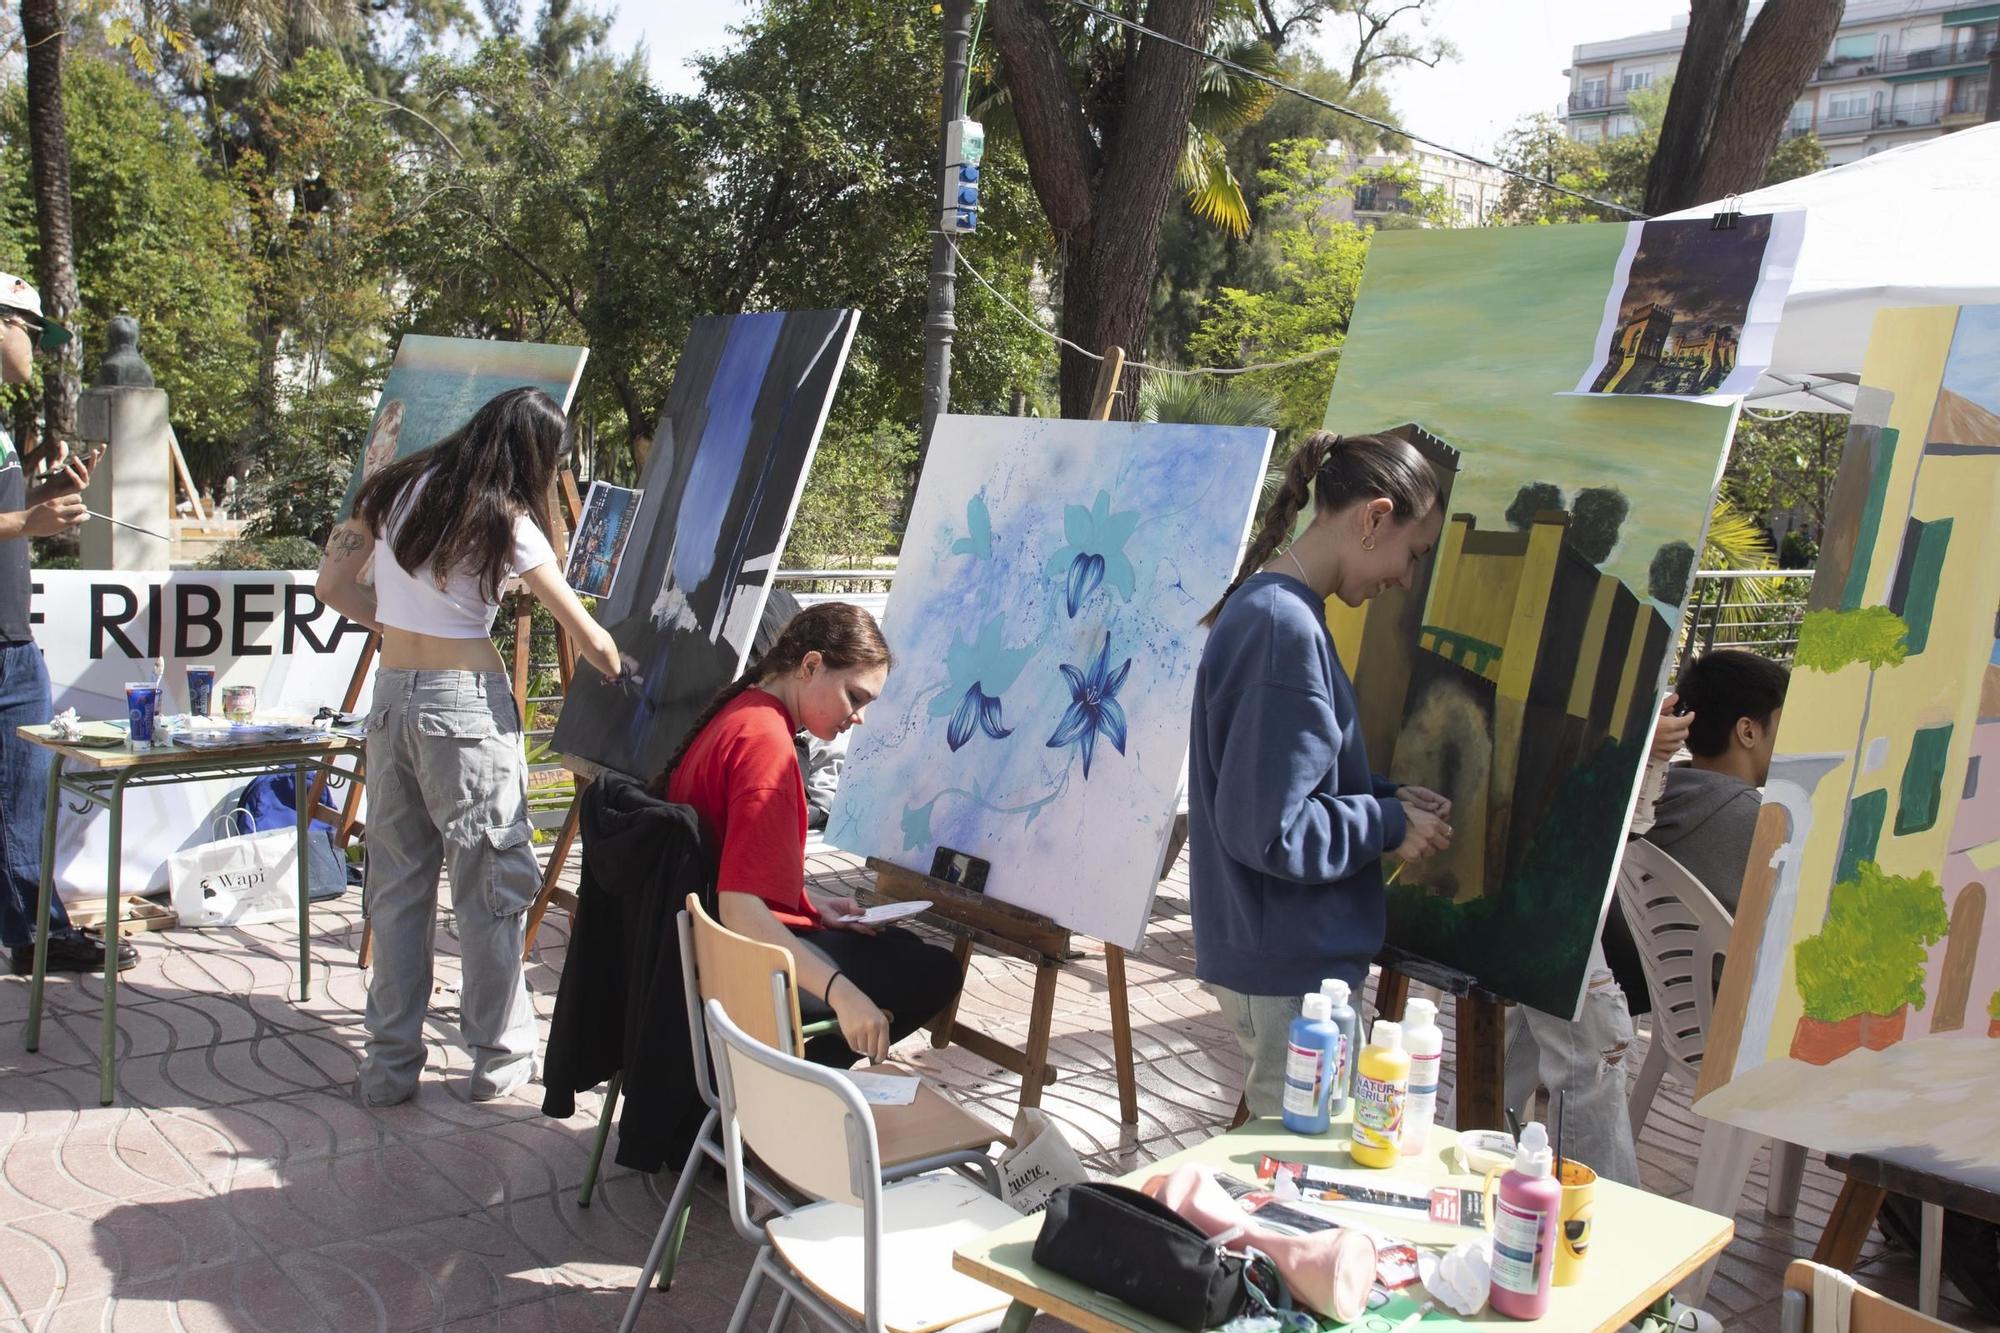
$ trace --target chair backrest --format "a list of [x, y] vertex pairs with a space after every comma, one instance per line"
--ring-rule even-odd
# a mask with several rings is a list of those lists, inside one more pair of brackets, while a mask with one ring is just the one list
[[1691, 1083], [1697, 1079], [1713, 1007], [1719, 959], [1728, 951], [1732, 917], [1696, 878], [1667, 853], [1642, 838], [1627, 842], [1618, 872], [1617, 890], [1639, 951], [1651, 1001], [1653, 1041], [1661, 1044], [1673, 1063]]
[[[1848, 1333], [1939, 1333], [1954, 1327], [1922, 1314], [1867, 1289], [1854, 1285], [1848, 1276], [1801, 1258], [1790, 1263], [1785, 1275], [1781, 1315], [1781, 1333], [1817, 1333], [1821, 1329], [1845, 1328]], [[1839, 1317], [1839, 1304], [1846, 1305], [1844, 1322]]]
[[[725, 928], [705, 911], [696, 895], [689, 894], [685, 908], [692, 928], [695, 989], [701, 1001], [719, 1000], [734, 1023], [760, 1042], [795, 1055], [799, 1053], [801, 1024], [792, 954], [785, 949], [756, 940]], [[774, 979], [782, 978], [784, 1001], [777, 1001]], [[701, 1005], [690, 1005], [690, 1016], [697, 1014]], [[698, 1051], [703, 1043], [698, 1040], [693, 1043]]]

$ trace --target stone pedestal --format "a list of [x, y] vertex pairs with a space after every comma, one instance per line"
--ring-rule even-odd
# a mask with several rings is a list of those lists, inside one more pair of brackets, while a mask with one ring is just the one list
[[169, 569], [173, 486], [167, 392], [149, 387], [93, 387], [79, 395], [79, 432], [86, 441], [103, 441], [108, 445], [82, 498], [92, 511], [162, 535], [157, 537], [95, 518], [86, 519], [79, 531], [82, 568], [130, 571]]

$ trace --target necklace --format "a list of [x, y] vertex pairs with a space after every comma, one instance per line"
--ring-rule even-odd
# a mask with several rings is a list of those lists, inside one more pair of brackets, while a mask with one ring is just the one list
[[1313, 585], [1302, 564], [1298, 559], [1294, 551], [1288, 546], [1285, 552], [1299, 572], [1300, 578], [1310, 589]]

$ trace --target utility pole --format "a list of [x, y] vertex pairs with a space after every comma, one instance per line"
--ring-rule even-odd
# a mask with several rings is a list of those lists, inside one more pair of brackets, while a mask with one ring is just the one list
[[[951, 351], [955, 329], [955, 259], [952, 240], [940, 224], [934, 236], [929, 281], [928, 310], [925, 327], [925, 361], [922, 400], [923, 415], [918, 464], [919, 471], [929, 448], [936, 418], [948, 409]], [[945, 168], [945, 143], [949, 125], [958, 116], [966, 94], [974, 6], [972, 0], [942, 0], [944, 67], [939, 128], [939, 180]], [[930, 216], [938, 218], [940, 210], [932, 206]]]

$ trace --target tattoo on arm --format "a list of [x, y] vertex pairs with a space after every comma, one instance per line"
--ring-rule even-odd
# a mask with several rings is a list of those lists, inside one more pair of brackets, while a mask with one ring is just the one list
[[360, 552], [367, 544], [367, 540], [363, 535], [352, 530], [344, 528], [335, 532], [331, 539], [331, 547], [336, 555], [342, 557], [350, 557]]

